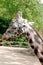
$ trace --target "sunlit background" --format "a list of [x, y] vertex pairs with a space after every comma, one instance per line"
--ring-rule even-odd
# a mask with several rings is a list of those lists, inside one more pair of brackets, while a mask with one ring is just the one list
[[41, 3], [43, 3], [43, 0], [41, 0]]

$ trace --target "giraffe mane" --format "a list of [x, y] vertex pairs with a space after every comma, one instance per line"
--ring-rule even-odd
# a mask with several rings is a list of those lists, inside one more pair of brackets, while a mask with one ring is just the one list
[[31, 25], [30, 25], [34, 30], [40, 38], [42, 41], [43, 43], [43, 39], [42, 38], [36, 29]]

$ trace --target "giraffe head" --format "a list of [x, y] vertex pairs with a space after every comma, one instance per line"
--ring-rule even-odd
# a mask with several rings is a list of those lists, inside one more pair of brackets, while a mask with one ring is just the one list
[[[16, 19], [12, 19], [11, 23], [8, 28], [6, 32], [3, 34], [2, 39], [3, 40], [5, 40], [9, 38], [14, 38], [28, 31], [28, 28], [31, 28], [29, 27], [30, 23], [27, 23], [27, 20], [22, 18], [22, 12], [19, 11], [17, 14], [17, 15]], [[33, 24], [32, 22], [31, 24]]]

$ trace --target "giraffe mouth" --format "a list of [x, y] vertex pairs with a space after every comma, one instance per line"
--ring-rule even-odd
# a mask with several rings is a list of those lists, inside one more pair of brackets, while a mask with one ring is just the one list
[[5, 39], [5, 41], [9, 39], [10, 38], [15, 38], [19, 36], [19, 34], [16, 35], [16, 33], [14, 37], [13, 35], [11, 36], [6, 37], [8, 36], [2, 36], [2, 40], [4, 41]]
[[3, 42], [4, 40], [8, 40], [7, 39], [6, 37], [2, 37]]

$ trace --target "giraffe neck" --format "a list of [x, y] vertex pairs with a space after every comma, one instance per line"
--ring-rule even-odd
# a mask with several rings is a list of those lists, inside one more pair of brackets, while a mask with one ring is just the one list
[[29, 42], [32, 49], [33, 49], [35, 54], [38, 58], [42, 65], [43, 65], [43, 41], [39, 34], [35, 31], [37, 30], [33, 30], [35, 29], [33, 28], [28, 30], [30, 31], [25, 33], [24, 34], [26, 38]]

